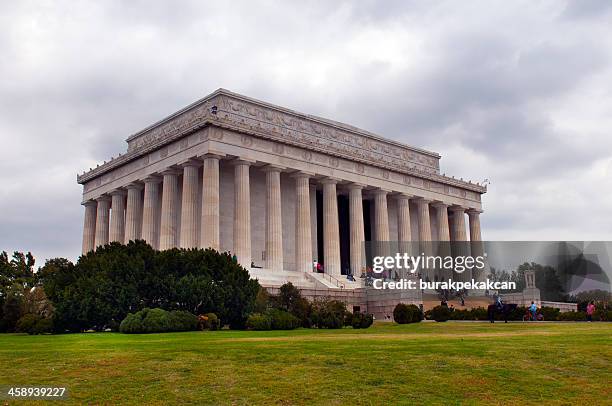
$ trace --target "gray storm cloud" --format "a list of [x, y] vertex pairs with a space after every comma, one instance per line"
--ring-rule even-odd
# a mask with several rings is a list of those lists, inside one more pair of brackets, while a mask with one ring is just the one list
[[0, 3], [0, 146], [0, 250], [31, 250], [41, 264], [44, 258], [64, 256], [75, 260], [80, 251], [83, 210], [75, 174], [125, 150], [124, 139], [134, 132], [220, 87], [305, 112], [343, 121], [393, 139], [441, 153], [442, 172], [476, 181], [493, 180], [484, 198], [483, 237], [492, 240], [612, 240], [612, 139], [609, 135], [612, 124], [612, 8], [607, 1], [492, 2], [488, 1], [456, 2], [249, 2], [150, 1], [130, 2], [25, 2]]

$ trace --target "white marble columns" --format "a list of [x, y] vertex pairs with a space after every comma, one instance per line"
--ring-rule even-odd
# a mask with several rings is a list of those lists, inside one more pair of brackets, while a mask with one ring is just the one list
[[[250, 268], [252, 255], [265, 259], [264, 268], [276, 272], [287, 271], [312, 272], [313, 259], [323, 262], [326, 273], [339, 277], [343, 261], [350, 265], [351, 275], [360, 276], [365, 265], [365, 230], [371, 228], [373, 242], [386, 242], [397, 239], [402, 244], [417, 238], [423, 243], [420, 253], [434, 254], [435, 245], [430, 248], [433, 237], [438, 241], [468, 241], [467, 252], [477, 253], [481, 242], [479, 210], [467, 209], [469, 200], [462, 208], [443, 200], [441, 195], [433, 204], [431, 200], [398, 191], [390, 185], [389, 190], [381, 189], [386, 185], [367, 186], [367, 195], [374, 205], [372, 213], [363, 213], [365, 185], [298, 171], [290, 175], [296, 185], [281, 183], [283, 168], [247, 159], [224, 160], [217, 153], [200, 155], [194, 161], [181, 156], [180, 171], [169, 170], [129, 184], [117, 184], [117, 189], [104, 192], [103, 196], [85, 203], [82, 249], [83, 254], [111, 241], [126, 242], [142, 238], [156, 249], [209, 247], [231, 251], [246, 268]], [[337, 189], [340, 181], [343, 194], [348, 191], [348, 213], [340, 212], [348, 217], [348, 228], [340, 230]], [[323, 190], [323, 212], [317, 212], [317, 187]], [[321, 246], [317, 245], [317, 216], [324, 230], [318, 230], [323, 238]], [[464, 217], [466, 210], [470, 218], [468, 234]], [[251, 216], [257, 218], [252, 229]], [[295, 186], [295, 204], [290, 200], [293, 196]], [[431, 191], [427, 195], [430, 199], [435, 193]], [[295, 224], [291, 221], [295, 209]], [[389, 196], [398, 203], [389, 202]], [[452, 202], [463, 203], [458, 198]], [[402, 248], [411, 246], [399, 244]]]
[[[467, 240], [465, 218], [465, 208], [458, 206], [452, 206], [450, 210], [452, 214], [451, 239], [452, 243], [452, 254], [455, 256], [465, 256], [470, 254], [466, 241]], [[461, 273], [454, 273], [453, 275], [455, 280], [462, 281], [469, 281], [471, 278], [471, 271], [467, 270]]]
[[198, 218], [200, 215], [200, 208], [198, 205], [198, 189], [199, 171], [200, 161], [191, 160], [183, 164], [183, 183], [182, 194], [181, 215], [180, 238], [180, 248], [197, 248], [199, 237], [198, 228]]
[[398, 228], [398, 239], [400, 243], [404, 243], [412, 241], [411, 230], [410, 207], [409, 201], [411, 195], [401, 194], [397, 196]]
[[115, 242], [124, 243], [125, 229], [125, 223], [126, 195], [123, 190], [117, 190], [111, 193], [111, 200], [112, 198], [111, 207], [110, 234], [109, 238], [111, 242]]
[[282, 225], [281, 202], [280, 168], [275, 166], [268, 166], [264, 168], [266, 175], [266, 268], [273, 271], [283, 271], [283, 246]]
[[338, 210], [336, 188], [337, 180], [328, 178], [322, 181], [323, 187], [323, 214], [324, 264], [325, 273], [333, 275], [341, 275], [339, 229], [339, 225]]
[[96, 221], [97, 211], [97, 205], [95, 201], [88, 201], [83, 204], [85, 208], [84, 219], [83, 235], [82, 248], [82, 255], [94, 250], [95, 246]]
[[451, 208], [453, 225], [452, 227], [453, 233], [451, 236], [451, 241], [467, 241], [466, 230], [465, 217], [464, 215], [465, 211], [464, 207], [454, 206]]
[[[467, 211], [469, 219], [470, 240], [471, 256], [475, 257], [484, 255], [484, 249], [481, 236], [480, 217], [481, 210], [471, 209]], [[479, 281], [486, 281], [486, 276], [489, 270], [488, 265], [482, 270], [473, 269], [473, 278]]]
[[431, 229], [429, 209], [429, 205], [430, 201], [422, 198], [417, 199], [418, 215], [418, 232], [419, 240], [422, 244], [422, 246], [426, 246], [432, 239], [431, 234]]
[[362, 194], [363, 186], [359, 184], [350, 184], [349, 189], [350, 243], [350, 258], [351, 274], [356, 277], [360, 276], [365, 265], [365, 256], [364, 247], [365, 237], [363, 211], [363, 199]]
[[296, 271], [301, 272], [308, 272], [312, 270], [312, 241], [311, 218], [311, 208], [310, 185], [309, 186], [310, 175], [299, 172], [293, 176], [296, 183], [296, 227], [295, 231], [296, 235], [295, 243], [296, 261]]
[[312, 254], [311, 258], [320, 262], [321, 258], [319, 257], [318, 246], [318, 237], [317, 208], [317, 187], [314, 185], [310, 185], [310, 208], [311, 230], [311, 237], [312, 245], [311, 243]]
[[436, 210], [437, 222], [437, 227], [438, 241], [445, 242], [450, 241], [449, 221], [448, 214], [448, 205], [441, 202], [435, 202], [434, 206]]
[[375, 200], [375, 241], [380, 242], [389, 242], [389, 228], [388, 213], [387, 196], [388, 192], [384, 190], [377, 190], [374, 192]]
[[[450, 234], [448, 212], [448, 205], [441, 202], [437, 202], [432, 205], [436, 209], [438, 244], [437, 252], [440, 257], [445, 257], [451, 254], [450, 247]], [[443, 269], [436, 269], [436, 276], [438, 280], [445, 280], [452, 276], [452, 271], [448, 271]]]
[[235, 211], [234, 220], [234, 252], [240, 264], [247, 268], [250, 268], [251, 262], [251, 236], [250, 197], [250, 168], [251, 162], [243, 160], [238, 160], [234, 162]]
[[125, 222], [125, 237], [124, 241], [126, 244], [130, 241], [141, 239], [142, 221], [143, 200], [142, 193], [143, 186], [138, 183], [132, 183], [127, 186], [127, 202]]
[[159, 250], [165, 250], [177, 247], [177, 233], [178, 229], [177, 225], [178, 217], [178, 171], [171, 169], [163, 172], [162, 197]]
[[201, 217], [200, 247], [205, 248], [220, 249], [220, 232], [219, 225], [220, 217], [219, 172], [219, 161], [220, 157], [216, 155], [205, 155], [203, 158], [203, 177]]
[[158, 222], [157, 222], [159, 210], [160, 179], [157, 177], [149, 177], [144, 180], [144, 200], [142, 226], [142, 239], [144, 240], [155, 249], [158, 249], [159, 233]]
[[94, 244], [95, 248], [108, 244], [109, 240], [109, 219], [111, 199], [106, 196], [102, 196], [97, 199], [96, 229], [95, 234], [95, 240]]

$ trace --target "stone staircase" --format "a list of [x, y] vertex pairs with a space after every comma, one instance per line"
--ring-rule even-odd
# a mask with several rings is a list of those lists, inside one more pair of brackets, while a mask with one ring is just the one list
[[295, 286], [299, 288], [309, 288], [311, 289], [317, 287], [316, 282], [306, 276], [308, 274], [301, 272], [297, 272], [282, 270], [284, 271], [273, 271], [263, 268], [250, 268], [249, 271], [251, 278], [257, 279], [262, 286], [269, 288], [278, 288], [287, 282], [291, 282]]

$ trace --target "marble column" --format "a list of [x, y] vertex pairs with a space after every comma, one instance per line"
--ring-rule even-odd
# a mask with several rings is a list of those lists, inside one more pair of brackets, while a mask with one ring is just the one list
[[[481, 237], [480, 216], [481, 211], [476, 209], [471, 209], [467, 211], [469, 219], [470, 241], [471, 253], [471, 257], [484, 256], [484, 249]], [[491, 270], [485, 260], [485, 269], [474, 269], [472, 273], [473, 278], [478, 281], [486, 281], [486, 276]]]
[[410, 195], [402, 194], [397, 196], [398, 216], [398, 239], [400, 243], [404, 243], [412, 241], [411, 230], [410, 205], [409, 204]]
[[220, 251], [220, 234], [219, 223], [220, 219], [219, 180], [219, 167], [220, 157], [215, 155], [205, 155], [203, 158], [203, 180], [202, 199], [201, 218], [200, 247], [205, 248], [210, 248]]
[[375, 200], [375, 241], [380, 242], [389, 242], [389, 224], [388, 219], [387, 196], [388, 192], [384, 190], [377, 190], [374, 192]]
[[350, 259], [351, 273], [355, 278], [360, 277], [365, 266], [365, 255], [364, 248], [365, 237], [363, 211], [363, 197], [362, 195], [363, 185], [357, 184], [351, 184], [349, 187], [349, 201], [350, 231]]
[[239, 160], [234, 162], [235, 205], [234, 226], [234, 253], [239, 261], [245, 268], [250, 269], [251, 263], [251, 231], [250, 200], [250, 168], [251, 162]]
[[194, 248], [198, 247], [198, 241], [199, 237], [198, 222], [200, 214], [200, 209], [198, 206], [198, 180], [200, 161], [191, 160], [183, 164], [183, 184], [182, 195], [181, 216], [180, 239], [180, 248]]
[[97, 199], [96, 231], [95, 232], [95, 248], [108, 244], [109, 240], [109, 219], [111, 199], [106, 196], [102, 196]]
[[427, 246], [431, 240], [431, 229], [430, 220], [429, 205], [430, 201], [422, 198], [417, 199], [418, 213], [418, 230], [419, 240], [421, 243], [422, 247]]
[[88, 201], [83, 204], [85, 208], [84, 219], [83, 235], [82, 246], [82, 253], [83, 255], [95, 249], [96, 222], [97, 210], [97, 203], [94, 201]]
[[470, 241], [475, 242], [482, 242], [481, 236], [480, 217], [481, 210], [471, 209], [467, 211], [469, 219]]
[[[464, 207], [454, 206], [450, 208], [452, 215], [452, 227], [451, 242], [452, 254], [455, 256], [465, 256], [470, 254], [469, 252], [467, 240], [465, 218], [465, 211]], [[466, 270], [461, 273], [453, 272], [453, 279], [459, 281], [467, 281], [471, 280], [472, 273], [468, 270]]]
[[311, 272], [313, 267], [312, 264], [313, 259], [312, 250], [311, 213], [310, 187], [309, 183], [310, 175], [305, 173], [298, 173], [294, 175], [296, 185], [296, 237], [295, 241], [296, 263], [296, 271], [301, 272]]
[[339, 276], [341, 272], [340, 245], [339, 238], [339, 223], [337, 199], [336, 186], [337, 181], [333, 179], [323, 179], [323, 218], [324, 260], [324, 271], [329, 274]]
[[310, 212], [311, 226], [312, 256], [311, 260], [316, 260], [321, 263], [321, 258], [319, 257], [318, 246], [318, 233], [317, 210], [317, 189], [315, 185], [310, 185]]
[[[437, 202], [433, 205], [436, 210], [438, 242], [438, 255], [443, 258], [448, 256], [451, 254], [450, 245], [450, 237], [448, 213], [448, 205], [442, 202]], [[452, 273], [444, 269], [436, 269], [436, 275], [438, 280], [446, 280], [450, 277], [452, 277]]]
[[445, 242], [450, 241], [449, 221], [448, 214], [448, 205], [442, 202], [438, 202], [433, 205], [436, 209], [438, 238], [438, 241]]
[[[409, 255], [413, 255], [415, 251], [412, 244], [411, 225], [410, 202], [411, 195], [401, 194], [397, 196], [397, 211], [398, 219], [397, 217], [398, 231], [398, 246], [397, 251], [400, 253], [406, 253]], [[399, 271], [402, 278], [414, 275], [407, 270], [403, 269]]]
[[160, 178], [156, 177], [149, 177], [144, 180], [144, 200], [142, 226], [142, 239], [144, 240], [155, 249], [158, 249], [159, 245], [159, 226], [158, 222], [159, 208]]
[[127, 198], [126, 217], [125, 236], [124, 243], [126, 244], [130, 241], [141, 239], [142, 222], [143, 200], [142, 193], [143, 185], [136, 183], [127, 184]]
[[[418, 217], [418, 224], [420, 252], [428, 256], [433, 254], [431, 239], [432, 239], [431, 232], [429, 205], [431, 201], [421, 198], [417, 199]], [[429, 269], [421, 268], [420, 274], [423, 279], [434, 280], [435, 276], [435, 269]]]
[[266, 268], [272, 271], [283, 271], [283, 247], [282, 224], [280, 174], [281, 168], [273, 166], [267, 166], [264, 170], [266, 174]]
[[112, 201], [111, 202], [110, 236], [110, 242], [115, 242], [124, 243], [125, 229], [125, 221], [126, 195], [123, 190], [117, 190], [110, 193]]
[[455, 206], [451, 207], [453, 226], [453, 233], [451, 236], [452, 241], [467, 241], [466, 229], [465, 218], [465, 209], [462, 207]]
[[160, 237], [159, 250], [165, 250], [177, 247], [178, 211], [178, 171], [171, 169], [163, 172], [161, 215], [160, 232]]

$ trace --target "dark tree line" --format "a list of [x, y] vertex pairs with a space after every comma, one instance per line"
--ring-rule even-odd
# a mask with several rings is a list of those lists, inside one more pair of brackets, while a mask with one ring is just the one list
[[[219, 253], [213, 250], [191, 249], [175, 249], [157, 252], [142, 240], [126, 244], [111, 243], [79, 258], [76, 264], [62, 258], [49, 260], [37, 273], [32, 273], [33, 257], [29, 269], [27, 257], [12, 268], [10, 274], [27, 274], [27, 283], [14, 276], [9, 281], [11, 285], [41, 286], [54, 307], [53, 323], [56, 331], [82, 331], [88, 329], [116, 328], [126, 315], [147, 308], [161, 308], [167, 310], [184, 310], [195, 314], [216, 313], [224, 324], [228, 324], [233, 328], [242, 328], [253, 308], [260, 285], [256, 280], [251, 280], [248, 272], [232, 259], [228, 253]], [[2, 294], [0, 298], [5, 308], [9, 297]], [[4, 279], [6, 269], [2, 268], [2, 286], [8, 283]], [[5, 267], [4, 261], [0, 258], [0, 266]]]

